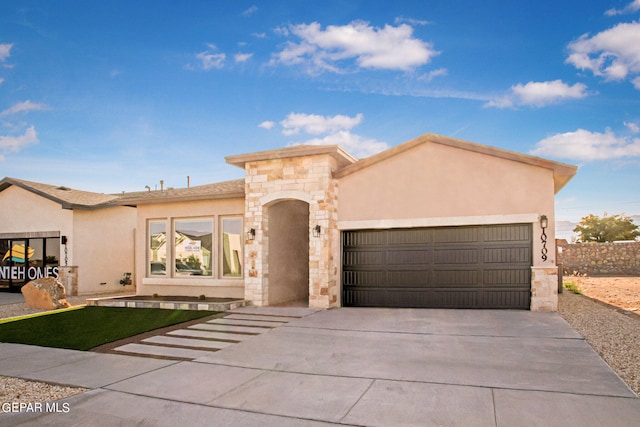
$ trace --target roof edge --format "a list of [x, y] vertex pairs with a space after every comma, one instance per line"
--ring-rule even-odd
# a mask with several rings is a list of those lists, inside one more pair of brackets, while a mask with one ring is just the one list
[[190, 196], [180, 196], [180, 195], [163, 198], [148, 199], [146, 198], [135, 198], [123, 200], [119, 200], [115, 205], [122, 206], [133, 206], [155, 204], [169, 203], [193, 201], [200, 201], [224, 199], [228, 199], [245, 198], [245, 192], [235, 192], [233, 193], [226, 193], [202, 195]]
[[266, 160], [279, 159], [320, 155], [329, 155], [337, 160], [339, 169], [341, 169], [357, 162], [358, 160], [350, 154], [339, 145], [298, 145], [289, 147], [263, 151], [224, 157], [227, 163], [244, 169], [247, 162], [252, 162]]

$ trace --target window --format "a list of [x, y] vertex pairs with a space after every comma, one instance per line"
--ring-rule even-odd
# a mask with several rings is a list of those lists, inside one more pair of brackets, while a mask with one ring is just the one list
[[[198, 278], [243, 278], [243, 220], [241, 216], [225, 217], [212, 216], [210, 217], [152, 220], [148, 221], [147, 277]], [[218, 232], [214, 233], [214, 226], [219, 227]], [[214, 234], [219, 236], [214, 239]]]
[[222, 258], [221, 262], [222, 266], [222, 277], [242, 277], [243, 247], [242, 218], [222, 218]]
[[48, 276], [58, 277], [57, 268], [59, 264], [60, 250], [60, 237], [49, 238], [45, 237], [38, 237], [36, 238], [20, 238], [0, 239], [0, 288], [18, 288], [29, 281]]
[[174, 221], [175, 233], [174, 249], [175, 251], [175, 276], [212, 276], [213, 234], [213, 223], [212, 219], [187, 219]]
[[148, 249], [149, 271], [151, 275], [166, 275], [167, 248], [166, 231], [166, 221], [149, 221], [149, 242]]

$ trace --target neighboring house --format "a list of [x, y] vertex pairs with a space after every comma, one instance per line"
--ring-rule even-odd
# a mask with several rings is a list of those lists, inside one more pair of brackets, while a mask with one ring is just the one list
[[245, 179], [194, 187], [123, 194], [115, 204], [136, 207], [135, 283], [139, 294], [210, 296], [243, 298], [260, 307], [302, 301], [312, 307], [365, 306], [477, 308], [512, 308], [538, 310], [557, 310], [557, 269], [555, 265], [554, 196], [577, 172], [574, 166], [437, 135], [427, 134], [368, 158], [358, 161], [338, 146], [300, 146], [227, 157], [227, 163], [245, 169]]
[[136, 209], [119, 205], [119, 196], [94, 193], [11, 178], [5, 178], [0, 181], [0, 251], [3, 257], [11, 249], [18, 247], [30, 249], [28, 258], [5, 258], [0, 267], [0, 287], [18, 292], [22, 285], [35, 278], [45, 276], [57, 277], [64, 284], [70, 295], [112, 292], [122, 290], [120, 283], [124, 273], [133, 271], [134, 230], [136, 219]]

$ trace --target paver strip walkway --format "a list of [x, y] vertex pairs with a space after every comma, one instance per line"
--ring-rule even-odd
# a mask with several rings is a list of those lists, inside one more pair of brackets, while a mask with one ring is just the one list
[[143, 339], [138, 342], [130, 343], [114, 348], [112, 352], [118, 354], [129, 354], [177, 360], [192, 360], [209, 354], [283, 325], [298, 317], [272, 316], [245, 314], [230, 314], [222, 318], [218, 318], [193, 325], [186, 328], [167, 332], [163, 334]]

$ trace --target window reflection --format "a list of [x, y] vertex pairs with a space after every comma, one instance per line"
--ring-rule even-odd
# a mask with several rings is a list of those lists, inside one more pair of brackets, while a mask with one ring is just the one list
[[222, 258], [222, 271], [224, 277], [242, 277], [242, 265], [243, 257], [242, 250], [243, 246], [242, 235], [242, 218], [226, 218], [222, 220], [222, 230], [223, 240], [222, 245], [223, 249]]
[[149, 244], [148, 248], [149, 252], [148, 259], [150, 263], [149, 267], [151, 275], [166, 275], [166, 260], [167, 256], [166, 233], [166, 221], [151, 221], [149, 224]]
[[213, 221], [210, 219], [191, 219], [187, 220], [175, 220], [175, 241], [174, 245], [175, 255], [175, 276], [212, 276], [212, 263], [213, 231]]

